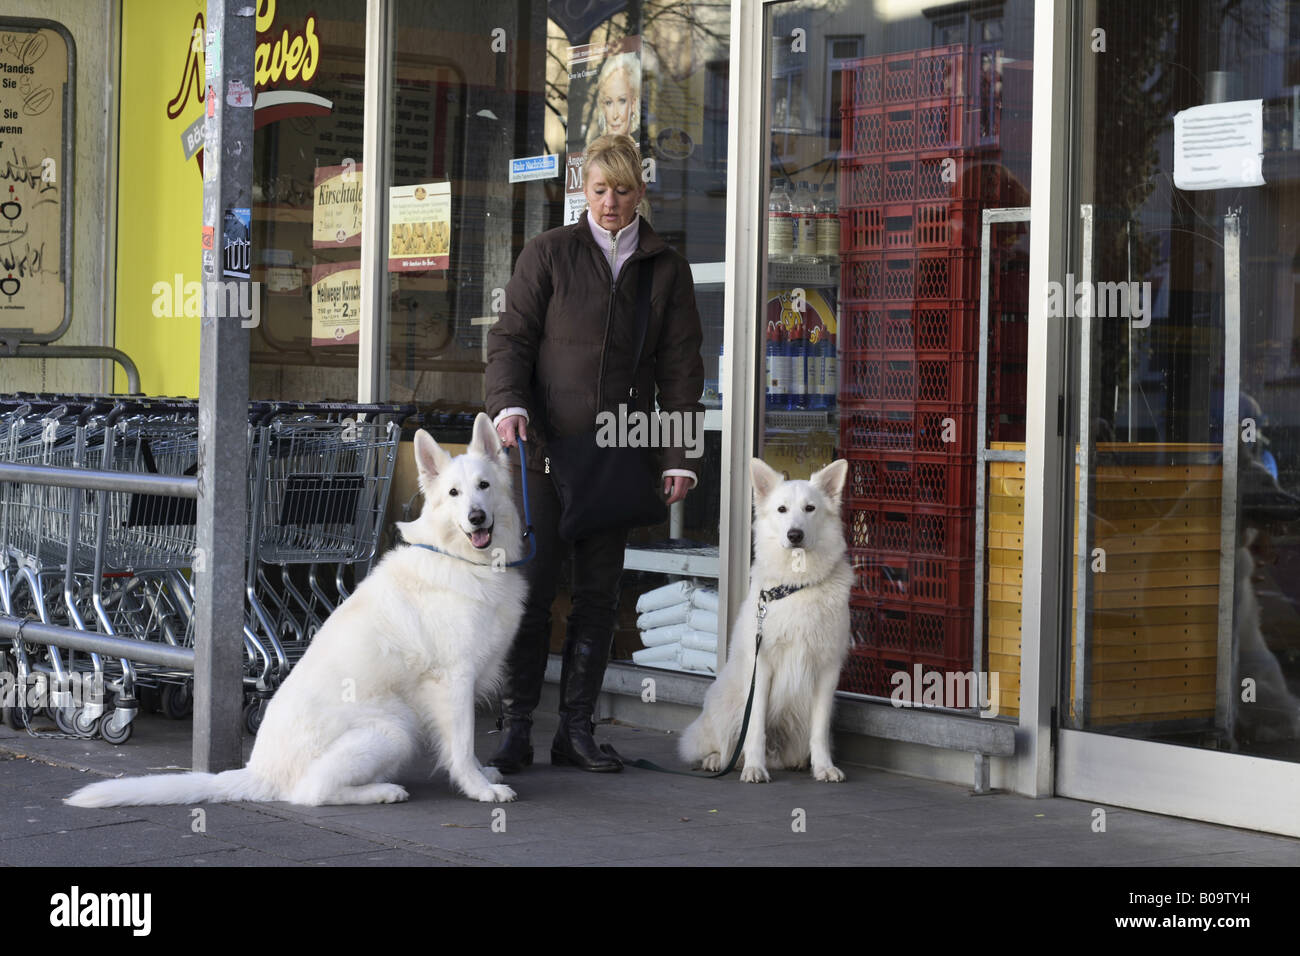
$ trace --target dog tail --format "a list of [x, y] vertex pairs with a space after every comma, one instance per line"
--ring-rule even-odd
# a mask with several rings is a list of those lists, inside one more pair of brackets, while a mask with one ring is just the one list
[[264, 801], [275, 799], [267, 784], [246, 768], [214, 774], [204, 773], [163, 774], [116, 779], [94, 783], [82, 788], [64, 800], [66, 804], [79, 807], [96, 808], [120, 806], [190, 804], [205, 802]]

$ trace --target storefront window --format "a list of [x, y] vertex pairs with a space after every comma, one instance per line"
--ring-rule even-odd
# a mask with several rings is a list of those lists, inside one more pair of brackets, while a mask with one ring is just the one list
[[336, 313], [323, 311], [313, 293], [323, 281], [359, 283], [362, 134], [364, 83], [365, 5], [342, 0], [275, 0], [258, 4], [253, 199], [250, 239], [254, 257], [251, 276], [259, 288], [260, 322], [252, 334], [250, 349], [250, 396], [282, 400], [355, 400], [357, 391], [356, 298], [341, 303]]
[[[438, 4], [398, 0], [389, 166], [389, 243], [386, 399], [416, 403], [439, 441], [465, 441], [473, 415], [483, 407], [487, 334], [499, 311], [518, 255], [528, 241], [546, 230], [574, 223], [584, 208], [582, 158], [588, 143], [603, 132], [625, 132], [640, 143], [650, 222], [656, 232], [692, 264], [704, 334], [706, 428], [697, 458], [699, 483], [664, 526], [636, 531], [627, 553], [615, 658], [626, 659], [641, 648], [634, 609], [639, 595], [674, 579], [716, 587], [721, 473], [719, 427], [726, 188], [728, 11], [725, 5], [689, 2], [518, 3], [492, 2]], [[652, 663], [679, 667], [681, 654]], [[557, 643], [565, 615], [557, 612]], [[713, 670], [693, 655], [701, 673]]]
[[[854, 646], [839, 685], [844, 692], [890, 697], [901, 687], [892, 675], [1002, 671], [1002, 680], [980, 678], [986, 707], [1014, 717], [1018, 703], [1020, 549], [1018, 535], [1004, 534], [1015, 517], [1015, 475], [992, 469], [988, 500], [976, 501], [977, 449], [1024, 447], [1027, 224], [998, 228], [990, 252], [989, 359], [984, 372], [989, 411], [979, 427], [981, 217], [985, 209], [1027, 206], [1034, 4], [1027, 2], [918, 6], [906, 3], [845, 4], [807, 1], [769, 4], [766, 118], [769, 137], [763, 314], [759, 316], [762, 393], [758, 453], [789, 478], [804, 478], [838, 456], [850, 460], [843, 515], [855, 576], [851, 607]], [[976, 582], [976, 510], [987, 517], [986, 579]], [[944, 698], [940, 706], [967, 709], [980, 701]], [[975, 621], [976, 587], [986, 598], [980, 622]]]
[[1073, 307], [1080, 335], [1076, 537], [1072, 540], [1075, 604], [1064, 652], [1063, 709], [1068, 726], [1109, 734], [1293, 760], [1300, 758], [1300, 431], [1296, 383], [1300, 383], [1300, 287], [1296, 280], [1300, 251], [1300, 87], [1294, 86], [1296, 4], [1276, 2], [1231, 6], [1187, 0], [1146, 3], [1099, 2], [1086, 32], [1108, 49], [1080, 62], [1075, 160], [1076, 202], [1070, 216], [1081, 237], [1070, 280], [1058, 299], [1063, 310]]

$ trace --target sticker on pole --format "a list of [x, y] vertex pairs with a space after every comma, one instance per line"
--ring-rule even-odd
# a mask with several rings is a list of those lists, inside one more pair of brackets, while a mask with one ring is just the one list
[[236, 278], [249, 278], [251, 259], [251, 209], [246, 208], [230, 208], [225, 211], [223, 225], [223, 271], [225, 276]]
[[533, 157], [517, 158], [510, 159], [509, 182], [513, 183], [527, 181], [554, 178], [559, 175], [559, 160], [558, 153]]

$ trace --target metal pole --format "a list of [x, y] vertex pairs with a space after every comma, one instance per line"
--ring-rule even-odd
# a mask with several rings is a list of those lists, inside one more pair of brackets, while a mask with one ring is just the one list
[[[220, 316], [232, 296], [206, 294], [201, 324], [197, 549], [195, 557], [195, 677], [192, 769], [213, 772], [241, 766], [243, 577], [246, 548], [248, 334], [237, 315]], [[227, 278], [224, 257], [228, 211], [252, 209], [252, 180], [255, 5], [247, 0], [209, 0], [207, 8], [202, 275], [206, 291], [225, 281], [240, 293], [236, 301], [253, 303], [258, 291], [245, 288], [249, 278]]]
[[[1092, 203], [1080, 206], [1082, 222], [1082, 282], [1088, 290], [1087, 306], [1079, 313], [1079, 382], [1080, 398], [1078, 446], [1076, 450], [1076, 520], [1077, 526], [1075, 576], [1076, 598], [1074, 648], [1074, 684], [1073, 703], [1075, 726], [1087, 729], [1091, 697], [1089, 684], [1091, 647], [1088, 638], [1090, 587], [1090, 544], [1092, 536], [1089, 510], [1091, 506], [1092, 400], [1093, 300], [1094, 209]], [[1064, 289], [1067, 301], [1074, 296], [1074, 289]]]
[[1219, 576], [1216, 699], [1215, 723], [1230, 744], [1235, 744], [1235, 698], [1237, 687], [1234, 614], [1237, 549], [1238, 470], [1240, 401], [1241, 299], [1241, 210], [1233, 208], [1224, 218], [1224, 360], [1221, 502], [1221, 550]]

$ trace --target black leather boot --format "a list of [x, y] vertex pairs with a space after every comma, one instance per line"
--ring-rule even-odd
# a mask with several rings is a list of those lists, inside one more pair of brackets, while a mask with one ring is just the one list
[[[501, 714], [497, 723], [502, 736], [498, 749], [487, 764], [506, 774], [516, 773], [533, 764], [534, 753], [530, 738], [532, 714], [539, 702], [544, 677], [548, 647], [536, 639], [532, 629], [522, 627], [507, 659], [506, 675], [501, 694]], [[549, 620], [544, 631], [549, 634]]]
[[595, 742], [593, 715], [596, 700], [600, 692], [613, 635], [606, 631], [600, 635], [585, 634], [577, 637], [571, 635], [566, 641], [563, 653], [559, 710], [560, 722], [552, 746], [551, 759], [552, 765], [569, 765], [593, 772], [617, 772], [623, 768], [621, 761], [601, 750]]

